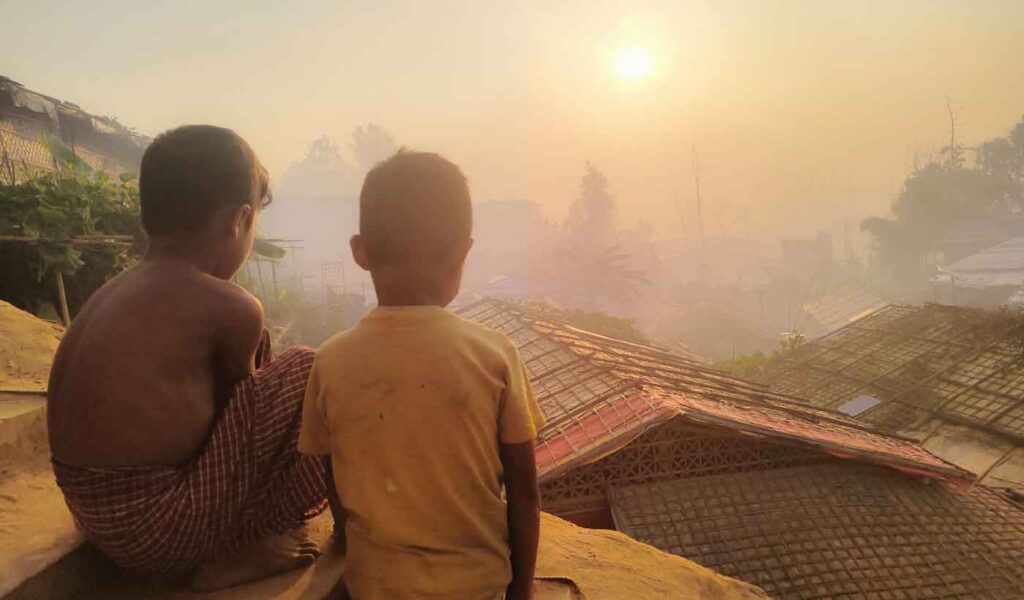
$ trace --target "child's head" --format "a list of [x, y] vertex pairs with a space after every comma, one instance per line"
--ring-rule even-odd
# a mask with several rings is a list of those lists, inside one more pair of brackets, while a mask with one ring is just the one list
[[360, 196], [360, 233], [352, 238], [352, 250], [358, 264], [372, 273], [380, 301], [388, 293], [402, 303], [435, 303], [446, 305], [458, 294], [464, 260], [472, 244], [472, 207], [466, 178], [455, 164], [435, 153], [411, 152], [403, 149], [371, 170], [366, 176]]
[[150, 237], [165, 248], [186, 250], [200, 246], [213, 258], [216, 276], [230, 278], [244, 262], [252, 248], [258, 211], [268, 205], [271, 199], [267, 173], [248, 144], [230, 129], [205, 125], [187, 125], [165, 132], [156, 138], [143, 155], [139, 177], [142, 224]]

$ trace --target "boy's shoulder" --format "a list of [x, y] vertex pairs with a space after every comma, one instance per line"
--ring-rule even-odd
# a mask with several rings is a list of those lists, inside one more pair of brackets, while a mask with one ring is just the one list
[[[488, 326], [468, 320], [454, 312], [445, 311], [442, 320], [445, 334], [435, 338], [436, 343], [468, 342], [476, 349], [498, 353], [507, 358], [515, 357], [517, 353], [515, 346], [504, 334]], [[368, 326], [362, 321], [351, 328], [333, 335], [320, 345], [317, 351], [318, 357], [332, 356], [362, 349], [368, 341], [378, 336], [397, 335], [392, 331], [382, 331]]]
[[[204, 314], [213, 319], [245, 317], [256, 318], [262, 323], [263, 309], [258, 299], [237, 284], [191, 270], [168, 269], [153, 265], [139, 265], [128, 269], [103, 285], [84, 305], [80, 316], [88, 317], [102, 306], [115, 306], [133, 308], [137, 305], [166, 306], [173, 312], [194, 315], [198, 313]], [[112, 316], [121, 316], [122, 311], [106, 312]]]
[[486, 325], [466, 319], [456, 313], [452, 313], [468, 337], [473, 337], [478, 339], [482, 342], [502, 351], [514, 350], [515, 348], [511, 341], [501, 332]]
[[238, 315], [259, 320], [262, 325], [264, 314], [262, 304], [254, 295], [241, 286], [229, 281], [221, 280], [211, 276], [206, 276], [201, 284], [209, 299], [213, 301], [213, 309], [220, 314], [229, 315]]

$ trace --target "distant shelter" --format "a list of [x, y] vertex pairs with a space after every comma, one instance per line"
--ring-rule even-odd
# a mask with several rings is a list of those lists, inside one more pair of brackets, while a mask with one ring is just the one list
[[45, 140], [50, 139], [60, 142], [93, 168], [115, 174], [137, 172], [142, 154], [151, 140], [124, 126], [115, 119], [87, 113], [71, 102], [63, 101], [28, 89], [7, 77], [0, 76], [0, 182], [14, 183], [36, 172], [54, 171], [56, 164]]

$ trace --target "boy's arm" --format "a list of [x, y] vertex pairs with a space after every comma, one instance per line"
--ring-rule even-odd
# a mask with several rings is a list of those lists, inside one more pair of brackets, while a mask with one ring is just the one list
[[512, 580], [507, 590], [507, 600], [530, 600], [533, 596], [533, 581], [539, 538], [539, 521], [540, 503], [534, 449], [534, 440], [544, 420], [525, 367], [517, 349], [505, 339], [506, 359], [505, 387], [499, 419], [499, 447], [506, 490]]
[[507, 515], [512, 573], [512, 580], [506, 591], [506, 600], [529, 600], [533, 598], [533, 583], [539, 539], [540, 498], [537, 481], [534, 444], [531, 440], [526, 442], [500, 445], [500, 454], [504, 472], [507, 502]]
[[225, 286], [214, 315], [216, 336], [216, 377], [218, 384], [218, 398], [225, 398], [225, 393], [229, 394], [235, 383], [256, 370], [255, 357], [264, 328], [264, 315], [262, 305], [256, 299], [240, 288], [232, 285], [229, 287]]
[[330, 454], [322, 457], [325, 468], [325, 477], [327, 485], [326, 495], [334, 523], [333, 541], [334, 547], [339, 553], [344, 554], [347, 552], [347, 536], [345, 530], [345, 526], [347, 519], [347, 512], [340, 500], [335, 483], [334, 477], [332, 460]]
[[336, 487], [331, 456], [330, 435], [324, 412], [320, 404], [321, 383], [319, 362], [315, 359], [307, 382], [303, 404], [299, 435], [297, 445], [299, 452], [316, 456], [323, 462], [325, 473], [326, 495], [334, 521], [334, 548], [342, 553], [347, 551], [347, 539], [345, 533], [346, 511], [341, 503]]

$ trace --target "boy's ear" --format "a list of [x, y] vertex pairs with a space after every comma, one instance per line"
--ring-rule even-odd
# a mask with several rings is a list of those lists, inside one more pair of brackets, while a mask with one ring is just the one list
[[248, 203], [243, 203], [235, 208], [233, 217], [231, 222], [232, 232], [235, 237], [240, 237], [250, 229], [254, 224], [255, 212], [253, 206]]
[[460, 265], [465, 263], [469, 253], [473, 246], [475, 241], [473, 238], [470, 238], [464, 246], [460, 253], [457, 257]]
[[350, 246], [354, 260], [358, 266], [365, 270], [370, 271], [370, 261], [369, 261], [364, 240], [360, 234], [355, 234], [350, 239]]

